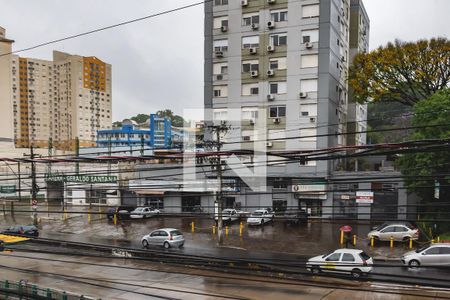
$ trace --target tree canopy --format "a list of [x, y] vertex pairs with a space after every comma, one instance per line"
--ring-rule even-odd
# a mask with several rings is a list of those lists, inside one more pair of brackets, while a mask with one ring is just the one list
[[450, 41], [444, 38], [438, 38], [429, 40], [422, 40], [415, 42], [402, 42], [397, 40], [393, 43], [388, 43], [385, 47], [381, 47], [369, 53], [362, 53], [355, 56], [349, 75], [349, 85], [354, 91], [354, 95], [357, 101], [364, 102], [371, 100], [376, 101], [397, 101], [406, 105], [412, 106], [416, 103], [431, 96], [438, 91], [447, 88], [450, 82]]
[[[450, 152], [447, 147], [440, 150], [428, 151], [419, 151], [402, 155], [397, 162], [403, 174], [407, 176], [405, 179], [408, 189], [421, 195], [423, 199], [433, 199], [435, 179], [440, 185], [440, 199], [443, 201], [448, 200], [450, 196], [450, 190], [449, 186], [450, 182], [449, 177], [441, 174], [447, 174], [450, 167]], [[445, 89], [435, 94], [429, 98], [416, 104], [414, 108], [414, 115], [412, 119], [413, 126], [417, 126], [414, 133], [410, 136], [411, 140], [440, 139], [444, 140], [450, 138], [450, 89]], [[445, 125], [438, 127], [429, 125]], [[422, 176], [431, 176], [429, 179]]]

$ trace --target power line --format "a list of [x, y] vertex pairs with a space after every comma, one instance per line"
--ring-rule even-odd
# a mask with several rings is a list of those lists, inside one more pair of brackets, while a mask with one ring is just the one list
[[81, 33], [76, 34], [67, 36], [62, 38], [46, 42], [29, 47], [14, 51], [6, 53], [0, 54], [0, 57], [13, 54], [31, 50], [60, 42], [77, 38], [99, 32], [126, 25], [133, 23], [138, 22], [149, 19], [179, 11], [204, 4], [213, 0], [206, 0], [204, 1], [198, 2], [168, 10], [153, 14], [138, 18], [133, 19], [126, 21], [103, 27]]

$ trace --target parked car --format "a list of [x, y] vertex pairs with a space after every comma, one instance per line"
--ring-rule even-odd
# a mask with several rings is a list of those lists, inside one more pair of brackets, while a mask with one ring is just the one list
[[391, 237], [396, 241], [407, 241], [412, 238], [413, 240], [417, 240], [419, 237], [419, 230], [416, 228], [412, 228], [408, 226], [401, 223], [394, 223], [381, 228], [373, 230], [368, 233], [368, 237], [369, 239], [373, 237], [377, 240], [384, 241], [390, 241]]
[[363, 275], [366, 275], [372, 271], [373, 267], [373, 259], [363, 251], [358, 249], [348, 249], [344, 248], [342, 249], [338, 249], [331, 253], [321, 256], [312, 257], [307, 261], [306, 266], [307, 270], [315, 274], [323, 272], [350, 273], [355, 278], [359, 278]]
[[287, 209], [283, 214], [281, 217], [285, 225], [290, 224], [297, 225], [301, 223], [304, 224], [308, 222], [308, 216], [305, 210], [291, 209]]
[[167, 249], [173, 247], [182, 247], [185, 241], [183, 235], [179, 230], [171, 228], [165, 228], [161, 229], [157, 229], [146, 235], [141, 239], [142, 246], [146, 248], [152, 245], [159, 246], [163, 246]]
[[412, 267], [427, 266], [439, 265], [446, 266], [450, 266], [450, 244], [446, 243], [436, 243], [418, 249], [414, 251], [410, 251], [404, 254], [401, 258], [402, 263], [406, 266]]
[[[239, 221], [241, 216], [239, 211], [238, 211], [235, 209], [224, 209], [222, 212], [222, 221], [225, 223], [229, 224], [236, 221]], [[218, 221], [218, 217], [216, 214], [215, 219], [216, 223]]]
[[393, 222], [389, 221], [390, 222], [385, 222], [380, 225], [379, 225], [372, 227], [372, 230], [380, 230], [390, 225], [404, 225], [408, 227], [413, 229], [417, 227], [410, 222], [404, 221], [397, 221]]
[[247, 224], [250, 225], [263, 225], [268, 222], [273, 222], [274, 217], [274, 213], [270, 212], [266, 209], [261, 209], [253, 212], [247, 220]]
[[134, 219], [143, 218], [147, 218], [151, 217], [160, 213], [161, 212], [157, 209], [152, 208], [148, 207], [137, 207], [137, 208], [130, 212], [130, 218]]
[[128, 206], [120, 206], [116, 207], [112, 207], [107, 210], [106, 214], [108, 219], [112, 221], [114, 218], [114, 214], [117, 214], [117, 218], [120, 219], [129, 219], [130, 217], [130, 212], [134, 210], [135, 208], [136, 207]]
[[33, 225], [15, 225], [17, 226], [12, 226], [2, 231], [2, 233], [7, 234], [21, 235], [33, 237], [38, 237], [39, 235], [39, 231], [37, 227]]
[[5, 247], [3, 246], [5, 246], [3, 240], [0, 240], [0, 252], [4, 251]]

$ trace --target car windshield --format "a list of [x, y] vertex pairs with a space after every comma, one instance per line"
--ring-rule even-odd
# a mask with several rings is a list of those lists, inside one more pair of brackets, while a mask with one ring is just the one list
[[143, 210], [143, 208], [137, 208], [133, 211], [138, 212], [142, 212]]
[[425, 250], [431, 246], [428, 245], [426, 246], [424, 246], [420, 248], [415, 251], [417, 253], [419, 253]]
[[367, 254], [365, 252], [361, 252], [360, 254], [359, 252], [359, 256], [364, 260], [369, 260], [371, 257]]
[[322, 258], [324, 258], [332, 254], [333, 253], [335, 252], [331, 252], [329, 253], [328, 253], [322, 256]]
[[228, 215], [232, 213], [232, 210], [224, 210], [223, 209], [222, 214], [227, 214]]
[[256, 212], [252, 213], [252, 216], [262, 216], [263, 214], [263, 212]]
[[183, 234], [181, 232], [177, 230], [172, 230], [174, 231], [170, 231], [170, 234], [173, 236], [180, 236]]

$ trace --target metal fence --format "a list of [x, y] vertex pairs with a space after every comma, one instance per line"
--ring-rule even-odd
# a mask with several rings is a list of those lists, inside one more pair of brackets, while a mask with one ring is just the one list
[[0, 299], [47, 299], [62, 300], [94, 300], [95, 298], [88, 297], [83, 295], [78, 295], [64, 291], [47, 288], [43, 288], [31, 283], [25, 281], [13, 282], [6, 280], [4, 281], [0, 281]]

